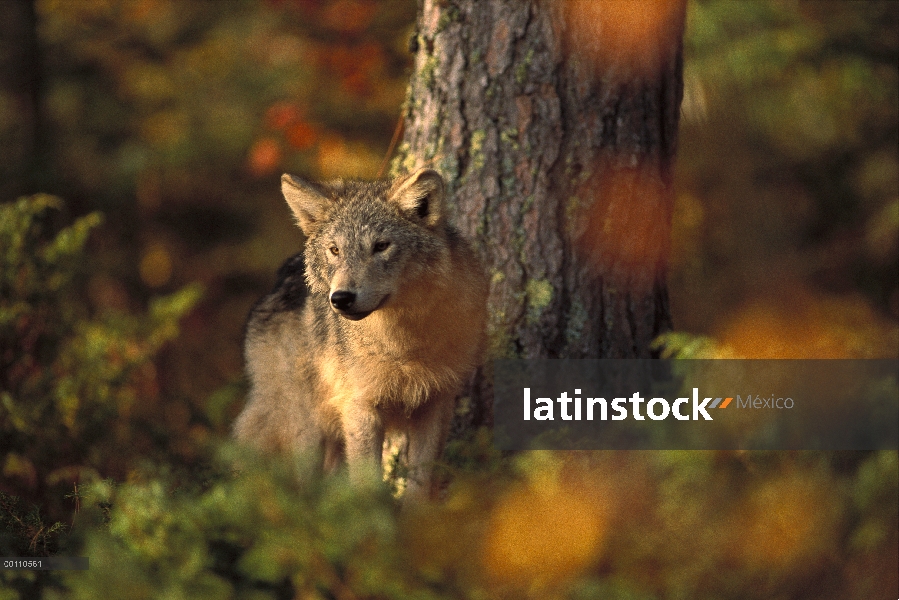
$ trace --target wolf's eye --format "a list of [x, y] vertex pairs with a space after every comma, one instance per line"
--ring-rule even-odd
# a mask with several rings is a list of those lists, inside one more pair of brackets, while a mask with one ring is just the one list
[[335, 256], [339, 255], [339, 249], [337, 246], [333, 246], [329, 248], [329, 251]]
[[387, 249], [390, 245], [390, 241], [378, 241], [373, 246], [373, 252], [376, 253], [382, 252]]

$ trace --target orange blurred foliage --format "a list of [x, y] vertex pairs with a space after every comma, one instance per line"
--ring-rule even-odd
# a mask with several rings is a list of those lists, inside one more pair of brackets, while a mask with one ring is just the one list
[[298, 150], [304, 150], [309, 148], [314, 145], [318, 137], [318, 132], [311, 124], [302, 121], [298, 121], [289, 126], [285, 132], [285, 136], [288, 143], [292, 147]]
[[266, 127], [272, 130], [282, 130], [292, 123], [300, 119], [302, 115], [302, 111], [296, 103], [286, 102], [278, 102], [272, 105], [266, 110], [265, 117], [265, 123]]
[[248, 167], [251, 173], [257, 177], [266, 175], [275, 171], [280, 163], [282, 156], [282, 151], [280, 146], [277, 141], [268, 137], [257, 140], [250, 149], [248, 160]]
[[363, 96], [369, 94], [377, 81], [378, 75], [383, 69], [386, 62], [383, 48], [376, 43], [369, 42], [355, 45], [340, 45], [321, 48], [317, 56], [319, 66], [327, 72], [337, 75], [344, 90], [349, 93], [358, 96]]
[[818, 479], [812, 474], [795, 472], [761, 483], [735, 511], [736, 527], [732, 530], [735, 558], [748, 567], [763, 569], [776, 568], [798, 570], [812, 568], [834, 551], [838, 543], [839, 502], [831, 481]]
[[511, 489], [497, 504], [490, 516], [483, 548], [484, 560], [483, 566], [488, 576], [498, 584], [520, 588], [538, 588], [558, 583], [584, 572], [599, 559], [608, 531], [611, 512], [611, 501], [606, 491], [595, 483], [567, 478], [557, 481], [551, 475], [541, 474], [535, 480]]
[[325, 25], [334, 30], [346, 34], [357, 34], [368, 27], [377, 11], [377, 4], [371, 0], [336, 0], [326, 5], [321, 16]]
[[577, 192], [578, 204], [570, 206], [569, 219], [577, 250], [587, 264], [591, 265], [597, 273], [610, 277], [620, 284], [627, 284], [630, 289], [639, 289], [652, 285], [665, 267], [670, 247], [670, 227], [672, 207], [671, 192], [657, 166], [646, 164], [636, 167], [618, 167], [600, 168], [594, 171], [602, 175], [589, 179]]
[[347, 75], [341, 79], [341, 83], [344, 89], [349, 93], [358, 96], [363, 96], [369, 93], [370, 89], [369, 80], [369, 76], [364, 72], [357, 70]]
[[136, 22], [140, 23], [151, 20], [161, 12], [164, 12], [167, 7], [161, 7], [159, 0], [135, 0], [129, 4], [126, 8], [129, 17]]
[[571, 44], [569, 49], [589, 59], [592, 64], [599, 64], [611, 61], [623, 61], [631, 68], [645, 72], [655, 70], [666, 57], [661, 55], [671, 35], [675, 35], [685, 17], [686, 0], [565, 0], [564, 12]]
[[878, 316], [862, 296], [837, 296], [815, 295], [797, 282], [789, 292], [770, 298], [753, 300], [727, 320], [715, 335], [738, 358], [819, 358], [824, 359], [847, 358], [897, 358], [899, 354], [899, 328], [896, 323]]

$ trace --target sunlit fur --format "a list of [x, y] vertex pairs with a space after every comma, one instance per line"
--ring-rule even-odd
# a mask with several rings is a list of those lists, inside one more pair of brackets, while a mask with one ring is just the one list
[[[354, 481], [379, 472], [385, 431], [398, 429], [408, 435], [407, 449], [410, 472], [406, 498], [431, 495], [431, 466], [440, 457], [451, 420], [456, 395], [480, 359], [486, 313], [487, 283], [473, 251], [447, 222], [443, 180], [433, 171], [423, 170], [393, 182], [338, 181], [320, 185], [284, 175], [281, 188], [307, 238], [304, 253], [288, 260], [279, 272], [279, 283], [250, 312], [244, 351], [251, 385], [247, 406], [234, 424], [236, 438], [266, 451], [308, 451], [320, 448], [326, 469], [332, 468], [346, 458]], [[356, 293], [355, 309], [366, 316], [354, 321], [332, 308], [328, 295], [341, 289]]]

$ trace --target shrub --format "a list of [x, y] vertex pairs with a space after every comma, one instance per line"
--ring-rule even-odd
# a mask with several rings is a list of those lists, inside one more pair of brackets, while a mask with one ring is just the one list
[[[199, 298], [199, 289], [192, 286], [151, 303], [146, 314], [96, 310], [84, 294], [92, 257], [85, 248], [90, 234], [103, 220], [97, 212], [89, 214], [52, 233], [52, 214], [63, 206], [61, 201], [53, 196], [39, 195], [0, 205], [0, 458], [3, 491], [30, 499], [56, 497], [45, 510], [56, 517], [64, 512], [62, 490], [78, 481], [86, 469], [101, 472], [119, 469], [131, 458], [129, 410], [137, 402], [153, 402], [156, 376], [150, 361], [161, 345], [178, 334], [178, 320]], [[5, 503], [6, 514], [10, 516], [13, 504]]]

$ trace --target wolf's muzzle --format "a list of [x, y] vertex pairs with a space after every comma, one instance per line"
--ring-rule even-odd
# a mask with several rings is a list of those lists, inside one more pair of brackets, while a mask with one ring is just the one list
[[353, 312], [353, 308], [357, 299], [357, 295], [352, 292], [341, 290], [333, 292], [330, 296], [330, 302], [334, 310], [343, 317], [353, 321], [360, 320], [371, 314], [372, 311]]
[[352, 292], [341, 290], [332, 293], [329, 298], [332, 308], [343, 317], [349, 320], [355, 321], [360, 320], [366, 317], [383, 306], [391, 295], [385, 295], [373, 309], [365, 311], [354, 311], [357, 295]]
[[348, 291], [339, 290], [332, 293], [330, 297], [330, 304], [337, 310], [343, 312], [347, 311], [351, 309], [356, 300], [356, 294]]

